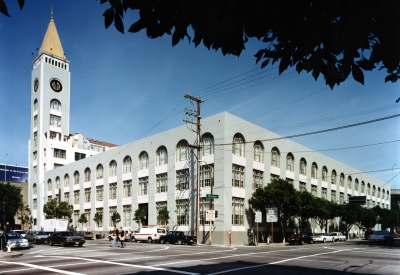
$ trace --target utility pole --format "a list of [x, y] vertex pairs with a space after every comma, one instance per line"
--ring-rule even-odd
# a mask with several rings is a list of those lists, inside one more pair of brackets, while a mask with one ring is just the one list
[[201, 118], [200, 111], [200, 104], [205, 101], [193, 95], [187, 94], [184, 97], [188, 99], [197, 103], [197, 111], [195, 111], [185, 108], [185, 113], [190, 116], [193, 116], [197, 117], [197, 122], [187, 121], [189, 120], [184, 120], [184, 122], [189, 123], [196, 125], [196, 131], [194, 131], [197, 135], [197, 145], [186, 145], [190, 148], [192, 148], [197, 149], [197, 153], [196, 184], [196, 188], [195, 192], [196, 196], [196, 230], [197, 244], [199, 244], [199, 229], [200, 217], [199, 213], [200, 191], [199, 177], [200, 173], [200, 148], [201, 150], [200, 140], [201, 126], [200, 122]]

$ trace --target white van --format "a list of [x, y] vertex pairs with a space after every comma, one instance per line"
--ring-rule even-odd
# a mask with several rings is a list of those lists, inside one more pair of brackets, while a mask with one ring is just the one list
[[140, 228], [132, 233], [131, 236], [131, 240], [132, 242], [141, 241], [146, 241], [150, 243], [153, 242], [158, 242], [160, 236], [166, 235], [166, 228], [159, 228], [153, 227], [155, 228]]

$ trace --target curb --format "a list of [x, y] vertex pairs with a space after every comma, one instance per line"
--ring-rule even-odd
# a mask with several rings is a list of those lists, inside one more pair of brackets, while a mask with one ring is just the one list
[[0, 258], [14, 258], [22, 256], [24, 254], [21, 252], [14, 252], [16, 251], [8, 252], [2, 252], [2, 254], [0, 250]]

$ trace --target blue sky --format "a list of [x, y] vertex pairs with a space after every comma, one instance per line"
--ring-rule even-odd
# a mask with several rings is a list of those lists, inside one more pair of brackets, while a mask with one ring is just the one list
[[[112, 25], [108, 30], [104, 28], [103, 12], [108, 8], [108, 4], [100, 5], [99, 1], [59, 0], [26, 1], [25, 7], [20, 11], [16, 0], [8, 0], [7, 5], [12, 18], [0, 15], [0, 163], [28, 166], [28, 143], [30, 127], [30, 91], [33, 54], [37, 55], [36, 49], [40, 47], [50, 19], [50, 11], [53, 6], [55, 23], [67, 58], [70, 62], [71, 82], [71, 106], [70, 133], [81, 132], [87, 137], [122, 145], [138, 139], [182, 125], [185, 118], [183, 109], [191, 106], [183, 97], [187, 93], [199, 96], [206, 101], [202, 105], [202, 117], [226, 111], [284, 136], [299, 134], [352, 124], [398, 114], [400, 105], [394, 101], [400, 96], [400, 83], [384, 83], [385, 71], [365, 72], [365, 86], [350, 79], [331, 90], [321, 76], [316, 82], [309, 73], [298, 74], [291, 69], [279, 76], [276, 64], [261, 70], [255, 62], [254, 54], [265, 45], [255, 40], [250, 40], [240, 57], [232, 56], [223, 56], [221, 52], [210, 51], [201, 45], [196, 48], [185, 40], [172, 48], [171, 36], [154, 39], [147, 38], [145, 32], [120, 34]], [[393, 188], [400, 188], [400, 158], [400, 117], [351, 128], [291, 139], [314, 150], [346, 148], [341, 150], [322, 151], [322, 153], [358, 169], [391, 184]], [[135, 15], [131, 10], [124, 20], [126, 30], [134, 21]], [[350, 149], [361, 145], [369, 145]]]

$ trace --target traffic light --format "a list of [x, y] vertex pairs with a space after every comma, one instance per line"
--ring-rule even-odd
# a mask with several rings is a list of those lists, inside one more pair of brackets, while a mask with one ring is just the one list
[[215, 211], [215, 218], [219, 217], [218, 216], [218, 211]]
[[3, 213], [5, 213], [7, 205], [7, 203], [5, 202], [3, 202]]

